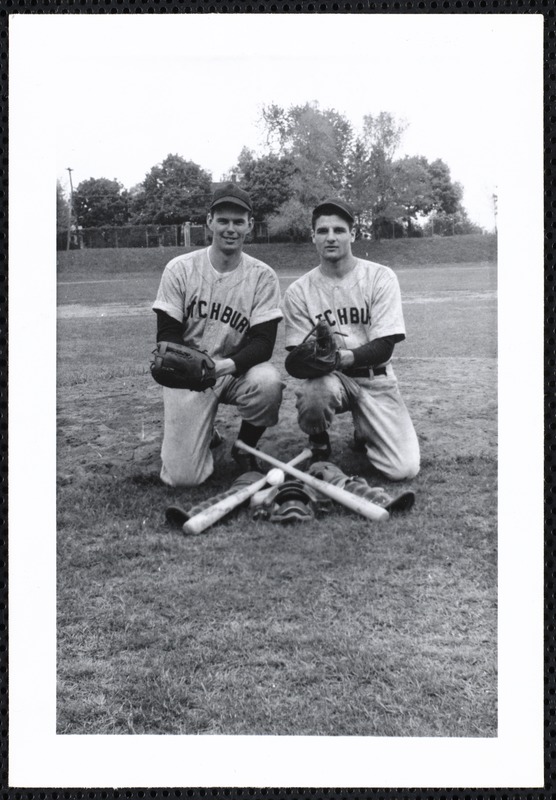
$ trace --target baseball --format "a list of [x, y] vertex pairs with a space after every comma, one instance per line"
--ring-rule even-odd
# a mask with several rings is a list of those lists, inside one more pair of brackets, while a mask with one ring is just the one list
[[285, 480], [285, 475], [284, 471], [278, 468], [273, 468], [268, 472], [267, 477], [267, 482], [273, 486], [281, 484]]

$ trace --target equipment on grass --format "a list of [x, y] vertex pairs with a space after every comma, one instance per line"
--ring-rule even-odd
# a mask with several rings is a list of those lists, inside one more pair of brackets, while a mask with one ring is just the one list
[[288, 474], [300, 480], [314, 489], [350, 509], [373, 521], [381, 521], [389, 518], [389, 514], [386, 509], [362, 497], [357, 496], [340, 487], [329, 483], [299, 470], [290, 464], [286, 464], [261, 451], [250, 447], [240, 440], [235, 443], [239, 448], [257, 455], [257, 457], [281, 469]]
[[384, 508], [390, 513], [394, 513], [408, 510], [415, 504], [415, 493], [409, 490], [401, 493], [393, 498], [383, 487], [371, 487], [367, 481], [362, 476], [348, 476], [337, 466], [329, 462], [322, 461], [311, 464], [308, 470], [309, 474], [333, 485], [338, 486], [355, 495], [365, 498], [375, 504]]
[[278, 523], [302, 522], [312, 520], [317, 513], [330, 507], [331, 501], [297, 479], [289, 478], [280, 485], [265, 491], [263, 501], [256, 506], [253, 515], [253, 519], [260, 519]]
[[285, 362], [285, 367], [288, 373], [294, 377], [302, 379], [319, 377], [328, 374], [339, 367], [340, 357], [335, 336], [344, 334], [333, 332], [326, 321], [320, 320], [309, 333], [301, 343], [288, 353]]
[[[260, 490], [268, 483], [275, 485], [280, 483], [285, 479], [284, 471], [280, 468], [270, 470], [265, 476], [258, 473], [245, 473], [236, 480], [230, 490], [205, 501], [197, 507], [192, 506], [189, 512], [178, 506], [171, 506], [166, 513], [166, 518], [174, 524], [181, 524], [184, 534], [199, 534], [232, 511], [245, 503], [253, 495]], [[311, 455], [310, 449], [306, 448], [290, 462], [296, 464], [308, 459]]]
[[210, 508], [225, 498], [234, 495], [241, 489], [259, 480], [263, 476], [261, 472], [246, 472], [236, 478], [229, 489], [198, 503], [187, 503], [182, 506], [178, 505], [170, 505], [165, 512], [166, 521], [173, 526], [180, 527], [191, 518]]
[[216, 384], [215, 364], [212, 358], [206, 353], [185, 345], [164, 341], [160, 341], [153, 352], [154, 358], [150, 366], [152, 375], [155, 381], [168, 388], [185, 389], [193, 391], [202, 392]]

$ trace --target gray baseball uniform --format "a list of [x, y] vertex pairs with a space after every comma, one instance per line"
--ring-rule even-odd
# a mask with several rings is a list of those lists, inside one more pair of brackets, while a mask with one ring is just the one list
[[[260, 323], [281, 319], [279, 283], [275, 272], [266, 264], [243, 252], [237, 268], [220, 274], [211, 264], [207, 248], [180, 256], [170, 261], [164, 270], [153, 309], [162, 311], [183, 325], [183, 343], [201, 350], [218, 359], [230, 358], [240, 349], [250, 328]], [[213, 465], [210, 444], [215, 417], [219, 403], [238, 405], [241, 418], [257, 426], [269, 427], [277, 423], [283, 385], [276, 370], [267, 361], [249, 368], [244, 375], [226, 375], [219, 377], [214, 388], [202, 393], [164, 387], [164, 436], [162, 448], [162, 480], [171, 485], [198, 485], [212, 473]]]
[[[369, 461], [392, 480], [412, 477], [419, 471], [419, 446], [415, 431], [399, 389], [397, 380], [390, 359], [382, 364], [385, 374], [375, 374], [373, 368], [333, 373], [324, 377], [303, 381], [297, 392], [298, 421], [302, 430], [310, 435], [329, 429], [336, 413], [351, 412], [358, 437], [364, 440]], [[283, 305], [287, 347], [298, 345], [319, 319], [326, 319], [334, 332], [340, 333], [338, 345], [352, 350], [383, 336], [406, 335], [399, 286], [395, 273], [389, 267], [357, 258], [354, 268], [344, 277], [327, 277], [318, 266], [304, 275], [289, 286], [285, 293]]]

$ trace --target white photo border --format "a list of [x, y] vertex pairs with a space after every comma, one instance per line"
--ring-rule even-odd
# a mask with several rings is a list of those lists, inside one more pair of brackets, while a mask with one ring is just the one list
[[[59, 80], [63, 54], [55, 50], [62, 35], [85, 25], [100, 25], [138, 36], [145, 25], [163, 35], [165, 27], [185, 23], [215, 30], [234, 24], [235, 15], [147, 16], [12, 15], [10, 19], [10, 136], [9, 473], [9, 676], [9, 785], [17, 787], [391, 787], [538, 787], [543, 785], [543, 344], [543, 17], [538, 15], [401, 15], [396, 18], [397, 25], [458, 25], [472, 38], [473, 25], [484, 26], [514, 47], [515, 64], [508, 63], [507, 81], [494, 89], [507, 95], [499, 162], [505, 165], [499, 187], [499, 663], [499, 732], [493, 739], [344, 737], [56, 736], [56, 629], [55, 492], [56, 370], [55, 133], [51, 87]], [[39, 327], [42, 361], [35, 360], [32, 386], [27, 369], [30, 319], [35, 333]], [[280, 18], [254, 14], [249, 26], [279, 25]], [[379, 24], [381, 16], [345, 17], [352, 25]], [[309, 15], [314, 31], [326, 28], [328, 15]], [[527, 362], [527, 381], [518, 376], [517, 366]], [[296, 15], [295, 30], [302, 29], [304, 15]]]

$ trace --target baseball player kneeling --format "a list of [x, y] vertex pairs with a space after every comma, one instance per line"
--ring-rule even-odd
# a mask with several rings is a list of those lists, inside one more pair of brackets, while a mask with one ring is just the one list
[[[164, 415], [161, 479], [170, 486], [191, 486], [201, 484], [213, 471], [212, 445], [216, 443], [215, 419], [219, 403], [236, 405], [242, 420], [238, 438], [254, 448], [267, 427], [276, 425], [284, 386], [276, 369], [268, 363], [274, 347], [278, 324], [281, 318], [279, 283], [275, 272], [267, 265], [243, 252], [244, 241], [254, 224], [251, 200], [236, 184], [230, 183], [214, 192], [206, 222], [213, 235], [212, 244], [207, 248], [179, 256], [168, 263], [164, 270], [153, 309], [157, 315], [157, 349], [152, 369], [154, 378], [163, 385]], [[234, 447], [231, 454], [243, 471], [260, 469], [253, 457]]]
[[355, 238], [353, 210], [343, 200], [334, 198], [323, 202], [314, 209], [312, 217], [313, 239], [321, 263], [290, 285], [285, 293], [283, 306], [286, 329], [287, 371], [296, 378], [306, 378], [297, 390], [298, 424], [308, 436], [315, 461], [326, 461], [331, 451], [328, 431], [336, 414], [350, 411], [353, 417], [355, 446], [364, 450], [371, 464], [391, 480], [401, 480], [414, 477], [419, 471], [419, 446], [415, 430], [400, 392], [391, 361], [394, 345], [406, 338], [399, 286], [395, 273], [388, 267], [355, 257], [350, 247]]

